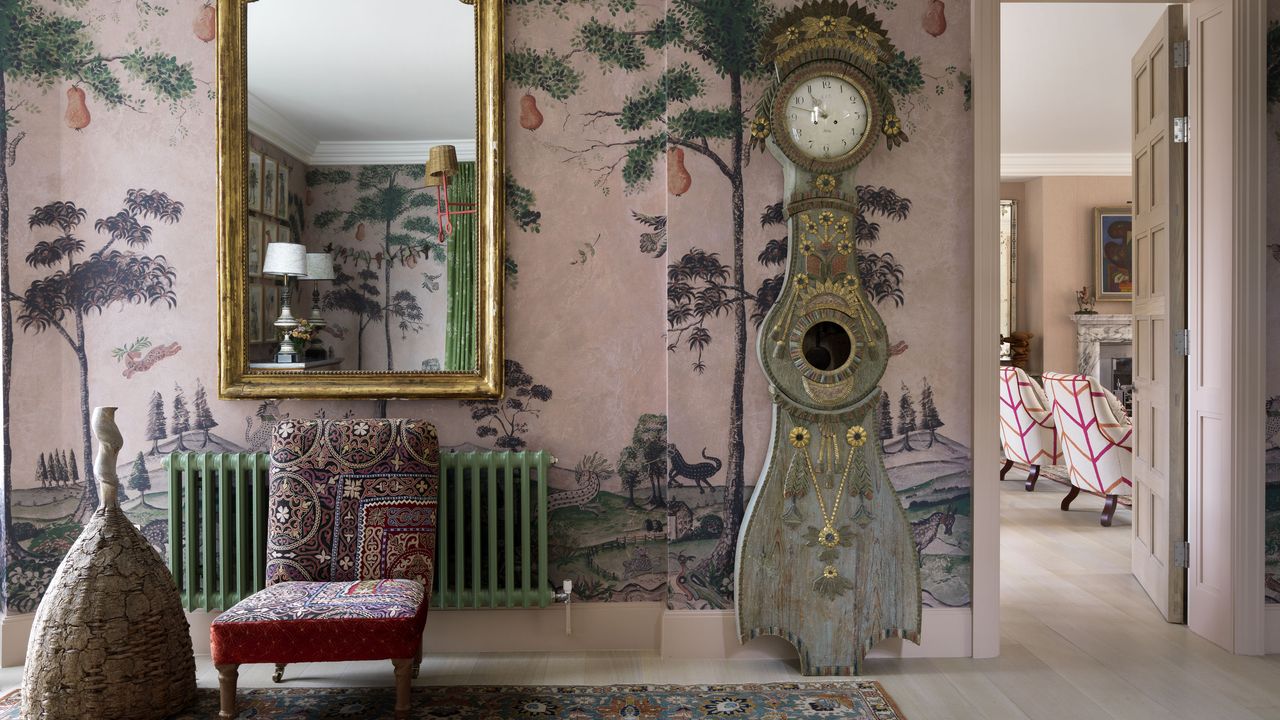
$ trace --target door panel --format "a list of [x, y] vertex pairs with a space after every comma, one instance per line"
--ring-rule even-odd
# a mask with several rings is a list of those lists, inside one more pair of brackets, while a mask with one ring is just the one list
[[1173, 353], [1174, 331], [1185, 325], [1185, 145], [1172, 143], [1174, 118], [1185, 113], [1186, 70], [1172, 68], [1172, 47], [1187, 37], [1182, 7], [1168, 9], [1137, 51], [1132, 62], [1134, 128], [1132, 142], [1133, 153], [1134, 353], [1134, 400], [1133, 517], [1131, 551], [1132, 572], [1164, 617], [1171, 622], [1185, 622], [1185, 572], [1173, 562], [1174, 545], [1185, 536], [1185, 427], [1185, 363], [1182, 355]]
[[1187, 582], [1188, 624], [1193, 631], [1228, 649], [1233, 648], [1232, 503], [1232, 369], [1230, 361], [1233, 318], [1232, 257], [1236, 234], [1233, 226], [1234, 142], [1236, 133], [1233, 120], [1233, 3], [1228, 0], [1197, 0], [1190, 5], [1189, 113], [1192, 119], [1189, 148], [1188, 257], [1191, 269], [1188, 285], [1190, 344], [1188, 391], [1188, 533], [1191, 549]]

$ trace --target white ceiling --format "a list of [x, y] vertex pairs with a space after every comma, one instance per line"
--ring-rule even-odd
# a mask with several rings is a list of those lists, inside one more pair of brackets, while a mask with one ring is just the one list
[[1129, 80], [1131, 57], [1167, 6], [1157, 3], [1002, 3], [1001, 24], [1001, 90], [1002, 154], [1082, 155], [1129, 154]]
[[292, 136], [293, 145], [371, 143], [433, 143], [475, 139], [474, 15], [472, 7], [457, 0], [258, 0], [248, 5], [248, 80], [251, 97], [251, 129], [258, 131], [265, 115], [274, 126], [274, 135]]

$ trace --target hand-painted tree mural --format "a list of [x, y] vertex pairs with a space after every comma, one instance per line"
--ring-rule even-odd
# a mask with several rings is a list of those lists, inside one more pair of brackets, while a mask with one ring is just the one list
[[424, 325], [423, 310], [411, 290], [392, 287], [392, 269], [397, 266], [414, 268], [423, 257], [443, 262], [445, 247], [438, 240], [438, 228], [434, 218], [420, 211], [435, 208], [436, 199], [423, 184], [426, 168], [421, 165], [371, 165], [360, 167], [355, 174], [345, 169], [312, 169], [305, 175], [308, 188], [332, 188], [354, 182], [359, 194], [351, 208], [323, 210], [315, 215], [314, 224], [321, 229], [336, 228], [353, 233], [358, 244], [364, 242], [371, 225], [381, 233], [381, 240], [369, 250], [356, 246], [334, 246], [329, 248], [339, 266], [332, 289], [323, 296], [324, 309], [347, 311], [357, 316], [357, 369], [363, 369], [364, 332], [369, 325], [379, 322], [383, 325], [387, 370], [396, 370], [393, 351], [392, 328], [394, 323], [402, 335], [420, 332]]
[[633, 431], [631, 442], [621, 452], [617, 466], [619, 474], [630, 493], [647, 482], [650, 490], [650, 496], [646, 503], [651, 508], [666, 507], [664, 492], [668, 473], [667, 438], [667, 416], [660, 414], [644, 414], [639, 417]]
[[547, 386], [536, 382], [520, 362], [507, 358], [504, 367], [504, 383], [506, 390], [503, 398], [492, 400], [469, 400], [461, 401], [462, 406], [470, 408], [471, 420], [476, 423], [476, 435], [481, 438], [494, 438], [494, 446], [499, 449], [516, 451], [525, 449], [527, 443], [523, 436], [529, 429], [528, 418], [540, 416], [542, 405], [552, 399], [552, 390]]
[[[12, 490], [10, 386], [14, 345], [13, 314], [9, 259], [11, 224], [9, 173], [26, 132], [20, 130], [22, 116], [33, 111], [33, 105], [21, 98], [20, 92], [46, 92], [64, 83], [68, 102], [65, 120], [72, 129], [83, 130], [91, 123], [89, 97], [106, 109], [121, 108], [143, 111], [147, 99], [134, 95], [124, 82], [139, 86], [144, 93], [176, 112], [196, 88], [190, 63], [183, 63], [173, 55], [139, 46], [107, 50], [100, 48], [90, 21], [26, 0], [0, 0], [0, 332], [3, 336], [0, 411], [3, 417], [4, 466], [0, 468], [6, 498]], [[29, 554], [7, 535], [4, 549], [21, 557]], [[87, 482], [86, 501], [90, 510], [96, 503], [96, 488]], [[6, 501], [3, 520], [5, 528], [13, 521]], [[147, 14], [159, 7], [141, 3], [138, 11]], [[86, 417], [84, 431], [87, 446], [88, 429]], [[89, 462], [90, 453], [86, 450], [83, 461]], [[83, 516], [84, 506], [75, 515]]]
[[[39, 333], [52, 330], [64, 339], [78, 362], [83, 459], [92, 458], [90, 426], [89, 354], [85, 337], [85, 323], [113, 306], [142, 305], [174, 307], [178, 302], [173, 288], [177, 274], [164, 255], [147, 255], [140, 252], [153, 242], [154, 228], [143, 221], [155, 220], [172, 225], [181, 220], [184, 205], [160, 191], [128, 190], [122, 210], [94, 222], [95, 231], [106, 236], [105, 242], [86, 256], [86, 242], [75, 234], [88, 213], [70, 201], [54, 201], [32, 211], [27, 224], [34, 230], [44, 230], [50, 237], [36, 241], [25, 258], [28, 265], [53, 271], [31, 283], [21, 295], [10, 293], [5, 299], [18, 306], [17, 322], [23, 331]], [[80, 523], [98, 506], [96, 483], [86, 482], [82, 500], [72, 517]], [[175, 428], [179, 422], [179, 409], [186, 410], [179, 397], [174, 402]], [[85, 477], [92, 477], [92, 465], [85, 465]]]

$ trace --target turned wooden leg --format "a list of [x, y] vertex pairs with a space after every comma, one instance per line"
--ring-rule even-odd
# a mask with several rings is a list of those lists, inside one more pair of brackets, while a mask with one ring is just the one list
[[412, 670], [412, 678], [417, 679], [419, 675], [419, 671], [423, 656], [423, 649], [420, 641], [413, 663]]
[[1006, 460], [1000, 472], [1000, 480], [1003, 481], [1006, 475], [1015, 463], [1011, 460]]
[[219, 720], [233, 720], [237, 714], [237, 705], [236, 698], [238, 675], [238, 664], [229, 664], [225, 665], [217, 665], [216, 668], [219, 674], [220, 700], [220, 711], [218, 716]]
[[1111, 527], [1118, 500], [1118, 496], [1114, 495], [1108, 495], [1101, 516], [1101, 525], [1104, 527]]
[[1072, 486], [1068, 494], [1063, 499], [1060, 505], [1062, 511], [1068, 511], [1071, 504], [1080, 493], [1080, 489], [1078, 487]]
[[396, 683], [396, 701], [394, 714], [395, 720], [409, 720], [413, 658], [408, 658], [392, 660], [394, 668]]
[[275, 683], [282, 683], [284, 670], [287, 664], [285, 663], [277, 663], [275, 666], [275, 670], [272, 676], [272, 681]]
[[1041, 469], [1040, 465], [1031, 464], [1029, 474], [1025, 484], [1025, 489], [1028, 493], [1034, 491], [1037, 482], [1040, 475]]

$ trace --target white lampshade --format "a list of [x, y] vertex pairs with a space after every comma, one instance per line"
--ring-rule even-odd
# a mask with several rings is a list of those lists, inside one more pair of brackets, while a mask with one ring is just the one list
[[306, 253], [306, 274], [304, 279], [316, 281], [330, 281], [335, 279], [334, 268], [334, 259], [330, 252]]
[[307, 270], [306, 257], [306, 247], [298, 243], [268, 243], [266, 247], [266, 254], [263, 269], [263, 274], [300, 277], [305, 275]]

